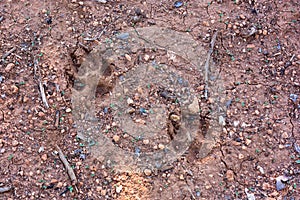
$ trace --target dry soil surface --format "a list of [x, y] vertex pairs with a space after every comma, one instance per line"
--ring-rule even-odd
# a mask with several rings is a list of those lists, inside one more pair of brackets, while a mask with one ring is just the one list
[[[300, 104], [300, 44], [299, 40], [300, 22], [300, 2], [296, 0], [272, 1], [263, 0], [185, 1], [164, 1], [87, 0], [83, 1], [75, 0], [0, 0], [0, 184], [0, 199], [180, 199], [266, 199], [271, 200], [280, 199], [299, 200], [300, 172], [300, 122], [299, 118]], [[211, 152], [203, 158], [197, 156], [200, 143], [195, 142], [186, 153], [178, 158], [168, 169], [140, 172], [118, 172], [106, 166], [101, 160], [92, 156], [86, 144], [77, 137], [77, 132], [72, 115], [72, 88], [81, 64], [89, 52], [101, 44], [109, 42], [110, 38], [133, 28], [152, 27], [164, 27], [190, 36], [208, 53], [213, 35], [217, 32], [212, 58], [223, 82], [223, 90], [221, 94], [226, 101], [226, 110], [225, 123]], [[142, 138], [133, 138], [129, 134], [123, 134], [114, 122], [113, 105], [97, 107], [97, 117], [104, 122], [102, 133], [112, 140], [115, 146], [134, 152], [162, 149], [169, 141], [146, 140]], [[115, 86], [113, 82], [118, 80], [129, 62], [133, 67], [138, 56], [133, 51], [132, 55], [123, 56], [117, 66], [110, 68], [108, 74], [112, 79], [98, 84], [97, 101], [108, 98]], [[200, 134], [207, 129], [210, 111], [207, 106], [215, 100], [202, 97], [205, 90], [204, 80], [191, 80], [198, 95], [201, 123]], [[138, 123], [152, 123], [146, 115], [149, 108], [133, 96], [132, 99], [137, 106], [132, 106], [131, 117]], [[176, 128], [179, 114], [173, 101], [166, 101], [157, 95], [160, 88], [149, 87], [148, 96], [159, 99], [174, 110], [173, 117], [169, 123]], [[142, 53], [142, 60], [153, 60], [171, 65], [164, 52], [148, 50]], [[56, 144], [60, 147], [79, 181], [76, 185], [71, 182], [67, 172], [57, 153]], [[49, 106], [45, 105], [40, 97], [44, 92]]]

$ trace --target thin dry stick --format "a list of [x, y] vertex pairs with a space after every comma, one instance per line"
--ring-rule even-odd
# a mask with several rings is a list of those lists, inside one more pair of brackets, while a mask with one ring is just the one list
[[192, 199], [196, 199], [192, 191], [188, 185], [186, 186], [192, 197]]
[[4, 193], [9, 191], [13, 188], [9, 187], [0, 187], [0, 193]]
[[105, 26], [103, 30], [94, 37], [92, 38], [84, 38], [85, 41], [93, 41], [99, 39], [103, 34], [106, 30], [107, 28], [107, 26]]
[[213, 36], [210, 44], [210, 48], [208, 52], [207, 58], [204, 68], [205, 72], [204, 77], [205, 75], [205, 89], [204, 96], [207, 100], [208, 98], [208, 80], [209, 70], [209, 66], [211, 55], [213, 52], [213, 50], [216, 39], [218, 32], [219, 31], [216, 31]]
[[39, 88], [41, 93], [41, 97], [44, 104], [47, 109], [49, 108], [49, 107], [45, 93], [44, 88], [40, 80], [39, 81]]
[[14, 47], [2, 56], [2, 60], [3, 60], [16, 50], [16, 47]]
[[58, 109], [55, 114], [55, 121], [54, 125], [57, 129], [59, 127], [60, 113], [60, 112]]
[[36, 60], [34, 60], [34, 76], [37, 77], [38, 84], [41, 96], [41, 98], [44, 104], [47, 109], [49, 108], [49, 104], [48, 104], [44, 89], [43, 85], [40, 79], [40, 76], [37, 76], [37, 72], [39, 71], [38, 61]]
[[71, 179], [72, 185], [76, 185], [77, 183], [77, 179], [73, 170], [71, 166], [65, 157], [62, 151], [57, 144], [56, 147], [58, 151], [59, 157], [63, 163], [66, 169], [70, 179]]

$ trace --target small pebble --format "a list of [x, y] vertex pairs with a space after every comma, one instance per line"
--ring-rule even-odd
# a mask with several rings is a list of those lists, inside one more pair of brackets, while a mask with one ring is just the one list
[[107, 3], [107, 0], [96, 0], [97, 2], [102, 3]]
[[194, 114], [198, 113], [200, 109], [199, 106], [198, 99], [196, 98], [195, 97], [193, 101], [188, 107], [189, 111], [193, 113]]
[[47, 17], [49, 18], [45, 18], [47, 19], [45, 20], [48, 25], [52, 24], [52, 17]]
[[205, 185], [205, 189], [208, 190], [209, 190], [213, 187], [209, 184], [207, 185]]
[[120, 185], [116, 187], [116, 193], [120, 193], [122, 190], [122, 185]]
[[150, 169], [146, 169], [145, 168], [144, 173], [146, 176], [150, 176], [152, 172]]
[[108, 192], [104, 189], [102, 190], [101, 191], [101, 196], [105, 196], [107, 193]]
[[16, 85], [12, 85], [11, 88], [13, 94], [16, 94], [19, 90], [19, 89]]
[[259, 48], [258, 51], [260, 53], [262, 53], [262, 48]]
[[266, 50], [264, 50], [263, 53], [265, 56], [269, 55], [269, 52]]
[[131, 56], [130, 56], [127, 54], [125, 54], [126, 61], [127, 60], [130, 62], [132, 60]]
[[149, 60], [150, 56], [146, 54], [144, 57], [144, 60], [147, 61]]
[[240, 17], [240, 18], [244, 20], [245, 19], [247, 18], [245, 16], [241, 14]]
[[207, 27], [211, 26], [209, 24], [209, 22], [205, 21], [204, 22], [203, 20], [202, 24]]
[[180, 180], [184, 180], [184, 175], [182, 173], [179, 177]]
[[183, 6], [183, 2], [181, 1], [176, 1], [174, 4], [175, 9], [176, 8], [181, 8], [179, 7]]
[[85, 160], [86, 159], [86, 155], [82, 153], [81, 153], [79, 157], [80, 159]]
[[45, 113], [43, 112], [39, 112], [38, 115], [40, 117], [44, 117], [45, 115]]
[[107, 114], [108, 112], [108, 108], [106, 106], [103, 110], [104, 114]]
[[284, 176], [280, 176], [276, 178], [276, 190], [279, 191], [283, 190], [285, 188], [285, 184], [283, 184], [289, 180], [289, 177]]
[[234, 181], [234, 174], [232, 170], [227, 170], [226, 175], [227, 180], [230, 182]]
[[263, 183], [262, 186], [263, 191], [264, 190], [269, 190], [267, 189], [271, 188], [270, 184], [268, 183]]
[[63, 184], [62, 182], [58, 182], [57, 187], [60, 188], [64, 185]]
[[12, 142], [12, 146], [14, 146], [14, 147], [18, 145], [20, 143], [18, 141], [14, 140]]
[[114, 135], [113, 138], [114, 142], [117, 142], [115, 143], [119, 142], [120, 138], [118, 135]]
[[158, 147], [158, 148], [162, 150], [166, 147], [162, 144], [159, 144]]
[[290, 137], [289, 136], [287, 132], [285, 132], [282, 134], [282, 138], [286, 139]]
[[229, 108], [230, 104], [231, 106], [232, 100], [233, 99], [231, 99], [227, 101], [225, 105], [226, 105], [227, 108]]
[[129, 33], [122, 33], [116, 36], [118, 39], [124, 40], [129, 38]]
[[81, 153], [82, 153], [82, 149], [75, 149], [74, 152], [75, 155], [77, 155]]
[[135, 109], [131, 107], [132, 108], [127, 109], [126, 112], [127, 113], [131, 114], [135, 112]]
[[300, 146], [296, 143], [295, 142], [294, 147], [295, 151], [298, 153], [300, 153]]
[[239, 154], [238, 157], [240, 160], [244, 158], [244, 155], [243, 154]]
[[55, 184], [56, 183], [59, 181], [56, 179], [51, 179], [50, 182], [51, 183]]
[[102, 188], [101, 186], [97, 186], [96, 189], [97, 192], [101, 192]]
[[140, 108], [139, 110], [140, 114], [144, 114], [147, 113], [146, 109], [144, 108]]
[[248, 192], [250, 190], [247, 188], [245, 188], [245, 192], [247, 196], [247, 199], [250, 200], [255, 200], [256, 199], [254, 194], [252, 194]]
[[252, 141], [250, 139], [246, 139], [245, 142], [246, 145], [248, 146]]
[[127, 99], [127, 104], [130, 105], [132, 105], [134, 101], [130, 98]]
[[135, 154], [136, 156], [140, 156], [141, 150], [139, 147], [135, 147]]
[[257, 166], [257, 168], [260, 172], [261, 174], [265, 174], [264, 170], [261, 166]]
[[298, 99], [298, 95], [294, 94], [290, 94], [290, 98], [295, 104], [297, 100]]
[[180, 121], [180, 116], [174, 114], [173, 113], [170, 117], [171, 120], [175, 122]]
[[45, 161], [47, 160], [47, 154], [43, 154], [41, 157], [42, 160]]
[[10, 72], [15, 65], [14, 63], [10, 63], [8, 64], [7, 65], [5, 69], [4, 68], [5, 72]]
[[146, 145], [150, 143], [151, 142], [147, 139], [144, 139], [143, 142], [144, 145]]
[[268, 33], [268, 31], [267, 30], [263, 30], [262, 34], [263, 32], [263, 35], [267, 35]]
[[99, 25], [99, 22], [97, 21], [95, 21], [91, 24], [95, 27]]
[[254, 49], [255, 47], [255, 45], [253, 44], [248, 44], [246, 47], [249, 49]]
[[41, 146], [38, 151], [38, 153], [40, 153], [44, 151], [44, 147], [42, 146]]
[[237, 127], [238, 126], [240, 122], [238, 121], [234, 121], [233, 125], [235, 126], [233, 127]]

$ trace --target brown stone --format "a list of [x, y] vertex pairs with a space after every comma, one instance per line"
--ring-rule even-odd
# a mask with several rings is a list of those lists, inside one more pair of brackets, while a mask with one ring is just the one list
[[263, 183], [262, 186], [263, 191], [264, 190], [268, 190], [270, 188], [270, 184], [268, 183]]
[[12, 146], [14, 146], [14, 147], [18, 145], [20, 143], [18, 141], [14, 140], [12, 142]]
[[42, 160], [45, 161], [47, 160], [47, 154], [43, 154], [41, 157]]
[[282, 138], [286, 139], [290, 137], [289, 136], [287, 132], [285, 132], [282, 134]]
[[227, 180], [231, 182], [234, 181], [234, 174], [232, 170], [227, 170], [226, 175]]
[[10, 63], [8, 64], [7, 65], [5, 69], [4, 68], [5, 72], [10, 72], [15, 65], [14, 63]]

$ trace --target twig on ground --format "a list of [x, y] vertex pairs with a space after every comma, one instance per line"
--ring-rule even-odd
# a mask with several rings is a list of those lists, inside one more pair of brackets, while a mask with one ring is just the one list
[[55, 120], [54, 125], [57, 129], [59, 127], [60, 113], [60, 112], [58, 109], [55, 114]]
[[205, 85], [204, 97], [207, 99], [208, 99], [208, 82], [209, 76], [208, 78], [209, 74], [209, 66], [211, 55], [213, 52], [214, 46], [218, 32], [217, 30], [214, 34], [210, 43], [210, 48], [207, 55], [207, 59], [204, 67], [204, 71]]
[[13, 188], [11, 187], [0, 187], [0, 193], [4, 193], [9, 191]]
[[85, 41], [94, 41], [98, 39], [103, 35], [107, 28], [107, 26], [105, 26], [103, 30], [94, 37], [92, 38], [84, 38]]
[[293, 54], [290, 60], [290, 62], [292, 62], [295, 56], [295, 54]]
[[49, 108], [49, 107], [45, 93], [44, 88], [40, 80], [39, 81], [39, 88], [41, 93], [41, 97], [44, 104], [47, 109]]
[[[58, 151], [59, 157], [63, 163], [65, 167], [65, 169], [66, 169], [70, 179], [71, 179], [72, 185], [76, 186], [77, 182], [77, 179], [73, 170], [71, 166], [65, 157], [62, 151], [57, 144], [56, 147]], [[75, 186], [76, 190], [78, 190], [77, 187], [76, 188]]]
[[85, 52], [89, 53], [91, 50], [90, 48], [83, 44], [84, 43], [79, 42], [78, 45], [82, 47]]
[[16, 50], [16, 47], [14, 47], [2, 56], [2, 60], [3, 60]]
[[192, 199], [196, 199], [190, 187], [187, 185], [186, 187], [189, 192], [190, 192]]
[[44, 104], [47, 109], [49, 108], [49, 104], [48, 104], [46, 96], [43, 85], [40, 79], [40, 76], [37, 76], [37, 73], [39, 70], [38, 62], [35, 58], [34, 60], [34, 75], [38, 82], [39, 90], [40, 90], [41, 98]]

